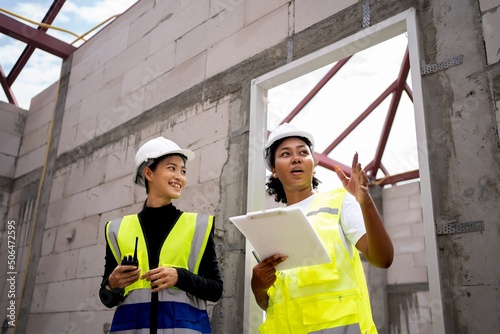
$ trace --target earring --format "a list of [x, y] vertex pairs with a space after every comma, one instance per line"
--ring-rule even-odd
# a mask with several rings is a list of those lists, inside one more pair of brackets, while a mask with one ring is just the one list
[[273, 178], [276, 178], [277, 177], [275, 173], [272, 174]]

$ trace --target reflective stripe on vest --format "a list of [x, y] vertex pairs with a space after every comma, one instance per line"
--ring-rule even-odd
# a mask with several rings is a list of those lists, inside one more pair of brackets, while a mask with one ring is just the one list
[[[159, 266], [167, 266], [187, 269], [197, 274], [199, 267], [213, 224], [213, 216], [184, 212], [178, 219], [163, 244], [160, 251]], [[195, 333], [210, 333], [210, 325], [206, 308], [206, 301], [197, 298], [173, 287], [158, 293], [159, 304], [158, 333], [190, 334]], [[146, 328], [149, 333], [151, 290], [150, 282], [140, 279], [125, 289], [125, 300], [117, 307], [110, 332], [117, 333], [142, 333], [136, 328]], [[109, 222], [106, 227], [106, 238], [116, 260], [120, 262], [123, 256], [134, 255], [135, 239], [138, 236], [138, 249], [137, 253], [142, 275], [149, 270], [149, 261], [145, 238], [137, 215], [131, 215]]]
[[308, 211], [308, 218], [332, 258], [332, 263], [328, 264], [305, 267], [278, 272], [274, 286], [268, 290], [269, 300], [266, 321], [258, 328], [262, 334], [310, 333], [350, 333], [353, 329], [358, 329], [357, 333], [377, 333], [372, 317], [364, 273], [358, 251], [352, 245], [354, 257], [350, 257], [342, 242], [339, 232], [340, 213], [345, 193], [344, 188], [334, 191], [317, 194]]

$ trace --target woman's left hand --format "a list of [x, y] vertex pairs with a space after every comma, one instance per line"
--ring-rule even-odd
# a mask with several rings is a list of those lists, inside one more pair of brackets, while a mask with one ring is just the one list
[[171, 287], [176, 285], [178, 281], [178, 274], [176, 268], [166, 267], [161, 267], [150, 270], [140, 277], [144, 279], [151, 282], [151, 286], [152, 288], [151, 292], [157, 292]]
[[361, 165], [358, 161], [358, 153], [356, 152], [353, 158], [352, 165], [352, 169], [351, 174], [349, 179], [342, 170], [338, 166], [334, 166], [334, 168], [345, 189], [356, 198], [357, 202], [360, 204], [366, 203], [367, 201], [371, 200], [368, 190], [368, 179], [366, 176], [365, 172], [361, 167]]

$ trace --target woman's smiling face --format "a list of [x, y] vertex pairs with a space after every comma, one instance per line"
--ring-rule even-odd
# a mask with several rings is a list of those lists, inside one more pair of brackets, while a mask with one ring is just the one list
[[149, 196], [159, 197], [170, 200], [179, 198], [187, 182], [185, 165], [184, 160], [180, 155], [169, 155], [159, 162], [154, 171], [153, 171], [146, 167], [145, 171], [145, 175], [150, 182], [149, 185]]

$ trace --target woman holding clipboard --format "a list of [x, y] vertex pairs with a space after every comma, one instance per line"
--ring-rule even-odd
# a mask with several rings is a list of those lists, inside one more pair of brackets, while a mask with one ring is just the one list
[[388, 268], [393, 262], [393, 245], [384, 227], [380, 216], [368, 191], [368, 180], [358, 161], [357, 153], [354, 155], [350, 179], [337, 166], [335, 170], [344, 188], [321, 193], [316, 191], [319, 181], [314, 177], [316, 162], [313, 155], [314, 140], [312, 134], [300, 130], [289, 124], [285, 123], [276, 128], [270, 135], [265, 146], [264, 155], [267, 167], [272, 173], [266, 184], [268, 195], [274, 195], [276, 201], [284, 203], [288, 206], [299, 206], [306, 215], [326, 248], [332, 260], [329, 264], [316, 265], [281, 271], [276, 271], [275, 267], [280, 263], [287, 260], [285, 256], [277, 254], [264, 259], [253, 268], [251, 286], [258, 305], [266, 312], [266, 320], [258, 330], [263, 334], [310, 333], [335, 334], [378, 333], [373, 321], [365, 277], [358, 250], [362, 253], [369, 263], [379, 268]]

